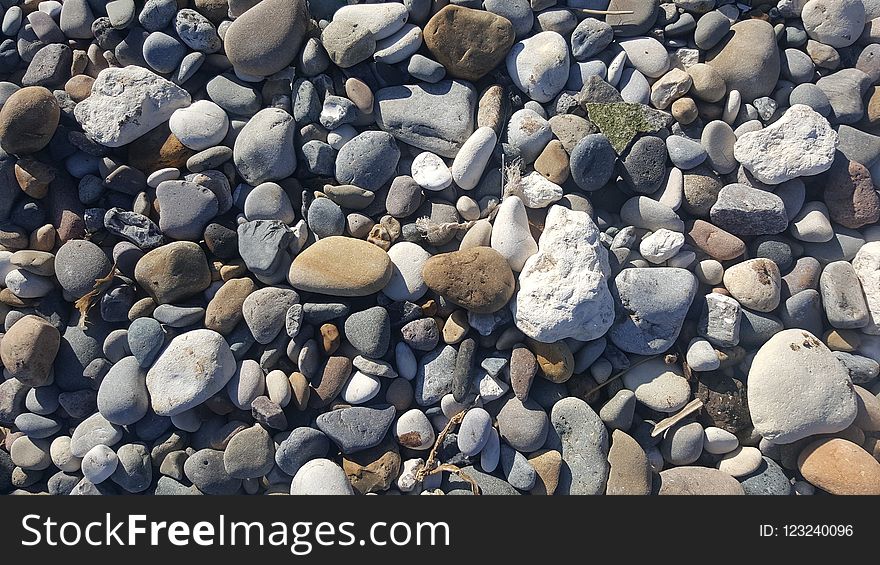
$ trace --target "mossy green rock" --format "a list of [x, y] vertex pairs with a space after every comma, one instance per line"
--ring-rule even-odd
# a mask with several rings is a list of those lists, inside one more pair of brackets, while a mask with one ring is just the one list
[[586, 108], [589, 118], [608, 139], [618, 155], [622, 154], [639, 134], [654, 133], [672, 124], [672, 116], [668, 113], [656, 110], [642, 104], [621, 102], [622, 103], [587, 103]]

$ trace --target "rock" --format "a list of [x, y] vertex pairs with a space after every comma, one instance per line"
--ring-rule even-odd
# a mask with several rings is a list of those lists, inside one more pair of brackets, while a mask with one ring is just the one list
[[296, 473], [291, 483], [290, 495], [353, 495], [354, 491], [344, 470], [335, 463], [327, 459], [319, 458], [305, 463]]
[[779, 305], [781, 288], [781, 277], [776, 263], [769, 259], [760, 258], [745, 261], [732, 266], [724, 272], [724, 285], [734, 298], [745, 307], [761, 312], [771, 312]]
[[504, 58], [515, 40], [514, 28], [506, 18], [487, 11], [477, 10], [455, 5], [449, 5], [437, 12], [424, 27], [424, 40], [428, 49], [438, 62], [443, 65], [451, 76], [471, 81], [479, 80], [498, 65]]
[[[612, 12], [625, 12], [621, 14], [617, 14], [606, 16], [605, 20], [613, 28], [615, 35], [622, 37], [628, 37], [642, 34], [648, 31], [657, 19], [659, 8], [659, 1], [653, 0], [646, 2], [639, 2], [631, 0], [611, 0], [607, 9]], [[590, 7], [595, 7], [591, 2]]]
[[498, 431], [501, 438], [516, 450], [526, 453], [534, 452], [545, 444], [550, 427], [550, 421], [545, 411], [533, 400], [520, 401], [514, 397], [508, 397], [497, 416]]
[[427, 417], [420, 409], [411, 409], [401, 415], [394, 424], [393, 433], [396, 439], [401, 446], [411, 449], [418, 450], [424, 450], [433, 447], [435, 440], [435, 436], [434, 431]]
[[110, 147], [121, 147], [142, 136], [167, 121], [177, 109], [188, 106], [191, 101], [189, 93], [185, 90], [142, 67], [132, 65], [124, 68], [109, 68], [101, 71], [92, 87], [92, 94], [76, 106], [74, 113], [77, 120], [87, 134], [98, 143]]
[[862, 33], [866, 20], [864, 3], [857, 0], [810, 0], [804, 3], [801, 13], [804, 29], [810, 38], [835, 48], [847, 47], [853, 44]]
[[623, 102], [587, 102], [585, 106], [589, 118], [607, 138], [618, 155], [623, 154], [631, 142], [641, 133], [649, 134], [657, 132], [663, 128], [671, 125], [672, 117], [665, 112], [653, 109], [643, 104]]
[[134, 278], [143, 289], [159, 304], [176, 302], [194, 295], [206, 289], [211, 284], [211, 277], [205, 254], [197, 244], [190, 242], [172, 242], [149, 252], [140, 259], [135, 267]]
[[297, 165], [296, 153], [293, 148], [296, 125], [292, 116], [280, 108], [266, 108], [256, 113], [241, 130], [235, 140], [233, 151], [233, 159], [240, 174], [250, 185], [257, 185], [267, 181], [281, 180], [292, 175]]
[[[547, 216], [544, 231], [540, 239], [538, 252], [527, 260], [519, 277], [520, 291], [511, 307], [517, 327], [530, 337], [548, 343], [571, 337], [585, 342], [597, 338], [608, 330], [614, 318], [612, 299], [607, 287], [607, 277], [611, 271], [607, 261], [607, 253], [598, 240], [598, 229], [586, 213], [569, 210], [560, 206], [552, 206]], [[566, 281], [579, 281], [576, 289], [568, 286]], [[572, 241], [579, 241], [573, 248]]]
[[388, 489], [400, 473], [401, 467], [401, 459], [396, 446], [390, 441], [386, 441], [376, 447], [356, 453], [343, 458], [343, 468], [355, 491], [360, 494], [366, 494], [372, 492], [380, 492]]
[[857, 122], [864, 117], [865, 109], [863, 98], [871, 84], [872, 80], [866, 73], [854, 68], [846, 68], [820, 78], [815, 85], [825, 94], [831, 107], [831, 111], [828, 117], [832, 123], [848, 124]]
[[652, 37], [634, 37], [620, 40], [618, 45], [627, 53], [627, 58], [634, 68], [646, 77], [655, 78], [663, 76], [669, 69], [669, 55], [664, 45]]
[[831, 353], [829, 349], [809, 332], [798, 329], [787, 329], [776, 334], [760, 348], [752, 362], [748, 379], [748, 403], [755, 431], [776, 444], [786, 444], [811, 435], [841, 431], [853, 422], [857, 413], [856, 398], [848, 372]]
[[90, 450], [97, 445], [104, 445], [112, 447], [122, 439], [123, 433], [122, 428], [109, 422], [99, 413], [95, 413], [87, 418], [77, 425], [70, 439], [70, 452], [75, 457], [82, 458]]
[[489, 440], [492, 429], [492, 418], [483, 408], [473, 408], [468, 410], [463, 419], [457, 433], [457, 445], [462, 454], [468, 457], [472, 457], [481, 452]]
[[[698, 327], [698, 333], [717, 346], [730, 347], [737, 345], [740, 339], [741, 310], [739, 302], [728, 296], [714, 292], [705, 295], [705, 303]], [[689, 364], [693, 364], [689, 359]]]
[[424, 264], [432, 256], [420, 246], [414, 243], [402, 241], [395, 244], [387, 252], [392, 264], [392, 274], [388, 283], [382, 290], [383, 294], [396, 301], [417, 301], [427, 292], [428, 288], [422, 275]]
[[867, 325], [861, 330], [870, 335], [880, 335], [880, 294], [877, 283], [880, 278], [880, 242], [870, 242], [861, 247], [852, 261], [852, 266], [861, 284], [869, 315], [869, 320]]
[[666, 364], [663, 358], [655, 358], [630, 368], [622, 375], [623, 386], [634, 392], [637, 400], [652, 410], [668, 413], [675, 413], [686, 404], [690, 396], [690, 388], [679, 366], [674, 364]]
[[735, 183], [723, 187], [718, 195], [718, 199], [712, 207], [710, 213], [713, 224], [736, 235], [754, 235], [775, 234], [784, 231], [788, 225], [788, 221], [783, 201], [775, 194], [741, 184]]
[[502, 254], [489, 247], [474, 247], [467, 250], [433, 256], [425, 262], [422, 275], [427, 286], [456, 304], [476, 313], [493, 313], [505, 306], [513, 293], [515, 282], [509, 264]]
[[241, 479], [258, 478], [267, 474], [275, 464], [275, 445], [269, 433], [259, 424], [254, 425], [235, 434], [229, 442], [224, 452], [223, 461], [226, 472], [232, 477]]
[[97, 409], [110, 422], [119, 425], [130, 425], [135, 423], [146, 415], [150, 406], [150, 401], [146, 385], [146, 372], [135, 357], [130, 356], [124, 358], [113, 365], [101, 382], [97, 397]]
[[658, 495], [743, 495], [744, 491], [739, 482], [729, 475], [721, 471], [704, 467], [688, 466], [682, 466], [663, 471], [659, 474], [660, 482]]
[[173, 134], [179, 139], [182, 144], [191, 149], [199, 151], [212, 147], [221, 143], [226, 135], [229, 124], [228, 118], [224, 110], [214, 103], [207, 100], [199, 100], [187, 107], [176, 110], [169, 119], [169, 126]]
[[388, 311], [379, 305], [362, 311], [351, 314], [345, 321], [345, 335], [352, 346], [362, 355], [368, 358], [381, 358], [386, 352], [390, 343], [391, 329], [391, 324]]
[[588, 17], [581, 21], [573, 31], [571, 37], [571, 51], [573, 56], [579, 61], [585, 61], [601, 52], [613, 42], [614, 32], [612, 27], [606, 22], [594, 18]]
[[149, 391], [153, 410], [159, 415], [174, 416], [200, 404], [224, 388], [235, 372], [236, 368], [235, 360], [225, 339], [219, 334], [210, 330], [199, 329], [184, 333], [172, 339], [168, 346], [160, 355], [146, 376], [146, 386]]
[[617, 428], [612, 435], [611, 447], [608, 454], [608, 460], [610, 467], [605, 495], [647, 495], [651, 494], [652, 478], [652, 471], [646, 455], [643, 449], [636, 440]]
[[739, 442], [736, 436], [732, 433], [726, 430], [711, 426], [704, 429], [704, 437], [703, 448], [708, 453], [720, 455], [732, 452], [739, 446]]
[[514, 44], [506, 58], [507, 70], [514, 84], [532, 99], [540, 103], [547, 103], [560, 92], [568, 79], [569, 67], [569, 50], [565, 39], [556, 32], [544, 31]]
[[841, 495], [877, 495], [880, 491], [880, 463], [867, 452], [856, 444], [841, 438], [828, 438], [816, 441], [807, 446], [798, 457], [798, 470], [808, 482], [832, 494]]
[[492, 229], [490, 239], [492, 248], [506, 258], [511, 269], [516, 272], [521, 271], [527, 259], [538, 251], [538, 246], [533, 237], [529, 228], [529, 222], [523, 202], [518, 196], [512, 195], [504, 199], [498, 209]]
[[773, 460], [765, 456], [762, 461], [757, 470], [747, 476], [739, 478], [742, 487], [746, 495], [779, 495], [786, 496], [792, 494], [792, 485], [780, 466]]
[[639, 194], [650, 194], [656, 192], [664, 180], [665, 164], [667, 157], [666, 145], [660, 138], [653, 136], [644, 136], [635, 141], [629, 151], [620, 162], [619, 171], [624, 181], [635, 192]]
[[703, 450], [703, 439], [704, 435], [702, 426], [696, 422], [677, 424], [667, 430], [660, 445], [660, 450], [664, 460], [673, 465], [679, 466], [694, 463], [700, 456]]
[[205, 327], [224, 335], [230, 333], [243, 318], [242, 307], [246, 298], [257, 288], [250, 278], [239, 278], [230, 280], [223, 284], [208, 304], [205, 315]]
[[539, 495], [552, 496], [555, 492], [558, 485], [561, 468], [563, 463], [561, 454], [555, 450], [540, 450], [531, 454], [528, 459], [529, 464], [533, 467], [537, 476], [534, 485], [530, 491], [532, 495]]
[[446, 344], [424, 355], [420, 360], [415, 378], [415, 400], [421, 406], [429, 406], [435, 404], [446, 394], [450, 393], [452, 388], [452, 376], [456, 363], [456, 349]]
[[379, 291], [386, 286], [392, 276], [392, 264], [386, 252], [376, 246], [361, 240], [345, 237], [333, 236], [321, 240], [308, 247], [296, 257], [291, 265], [288, 280], [294, 288], [304, 291], [337, 296], [365, 296]]
[[392, 136], [385, 132], [367, 131], [356, 136], [341, 148], [336, 158], [335, 173], [337, 180], [341, 183], [352, 184], [371, 191], [377, 191], [390, 180], [394, 177], [400, 155], [400, 151]]
[[349, 454], [376, 446], [381, 442], [390, 427], [395, 415], [395, 410], [392, 405], [382, 409], [355, 406], [357, 407], [342, 408], [319, 415], [316, 421], [319, 429], [338, 445], [343, 454]]
[[[268, 76], [282, 70], [292, 63], [305, 36], [309, 16], [307, 4], [304, 0], [269, 0], [262, 1], [236, 18], [227, 29], [224, 38], [224, 45], [228, 58], [238, 72], [253, 76]], [[260, 41], [256, 42], [252, 38], [260, 36]]]
[[599, 494], [604, 493], [610, 470], [608, 462], [609, 444], [607, 430], [598, 416], [586, 402], [577, 398], [571, 397], [560, 400], [552, 407], [551, 420], [555, 433], [548, 439], [548, 447], [561, 451], [564, 463], [560, 475], [558, 490], [561, 494]]
[[224, 461], [224, 452], [212, 449], [201, 449], [188, 457], [184, 464], [184, 471], [185, 475], [199, 491], [205, 494], [214, 495], [228, 495], [235, 494], [241, 487], [241, 480], [230, 476], [225, 470]]
[[289, 475], [295, 475], [304, 464], [311, 460], [326, 456], [330, 446], [328, 438], [319, 430], [307, 427], [300, 427], [292, 430], [286, 439], [280, 444], [275, 452], [275, 461], [279, 468]]
[[48, 145], [57, 128], [60, 116], [60, 109], [57, 101], [49, 90], [41, 86], [29, 86], [17, 90], [7, 98], [0, 111], [0, 147], [9, 154], [24, 154], [35, 153]]
[[724, 455], [717, 465], [718, 469], [736, 478], [744, 477], [758, 470], [761, 466], [763, 462], [761, 451], [756, 447], [742, 446]]
[[823, 199], [828, 209], [831, 220], [848, 228], [857, 229], [870, 224], [876, 223], [880, 218], [880, 199], [873, 184], [872, 177], [869, 171], [862, 164], [840, 157], [834, 161], [827, 178], [823, 195]]
[[286, 315], [291, 306], [299, 303], [299, 296], [294, 290], [274, 287], [267, 287], [250, 293], [243, 301], [241, 307], [242, 316], [257, 343], [268, 344], [278, 335], [285, 326]]
[[474, 112], [476, 105], [476, 91], [466, 82], [445, 80], [432, 84], [394, 86], [378, 90], [375, 94], [375, 115], [378, 126], [392, 135], [398, 140], [423, 150], [430, 151], [442, 157], [454, 158], [474, 130]]
[[712, 66], [723, 78], [729, 90], [736, 90], [740, 92], [744, 102], [751, 102], [756, 98], [770, 94], [779, 78], [780, 68], [780, 58], [773, 26], [762, 20], [748, 19], [732, 25], [729, 34], [706, 55], [706, 63]]
[[61, 339], [59, 331], [50, 323], [35, 315], [26, 315], [17, 321], [5, 334], [0, 342], [0, 358], [4, 367], [4, 372], [24, 385], [37, 387], [50, 384], [52, 377], [52, 366], [60, 347]]
[[744, 134], [738, 138], [734, 147], [734, 156], [756, 179], [767, 184], [775, 185], [797, 177], [817, 175], [831, 168], [838, 143], [838, 135], [830, 126], [827, 120], [808, 106], [797, 104], [787, 110], [780, 119], [764, 129]]
[[192, 182], [177, 180], [170, 180], [160, 183], [156, 190], [156, 198], [161, 210], [159, 221], [159, 228], [167, 237], [180, 240], [200, 240], [208, 223], [216, 216], [219, 210], [218, 200], [213, 192], [208, 188]]
[[669, 348], [678, 336], [685, 316], [696, 293], [698, 282], [690, 272], [679, 268], [660, 267], [651, 269], [643, 268], [624, 269], [616, 278], [612, 291], [624, 314], [612, 325], [609, 335], [613, 343], [624, 351], [644, 355], [661, 353]]

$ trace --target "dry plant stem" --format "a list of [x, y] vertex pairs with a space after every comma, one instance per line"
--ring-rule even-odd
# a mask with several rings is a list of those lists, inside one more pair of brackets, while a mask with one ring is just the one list
[[676, 414], [662, 420], [655, 425], [651, 433], [651, 437], [656, 437], [686, 417], [702, 408], [703, 404], [699, 397], [690, 402]]
[[119, 273], [117, 269], [117, 263], [114, 263], [110, 271], [104, 278], [96, 279], [92, 290], [87, 293], [75, 302], [75, 306], [80, 313], [80, 319], [78, 325], [80, 329], [85, 329], [86, 325], [88, 312], [93, 305], [93, 299], [103, 292], [106, 287]]
[[423, 467], [416, 471], [416, 481], [423, 482], [428, 476], [446, 471], [456, 474], [469, 484], [474, 495], [480, 495], [479, 488], [475, 481], [466, 474], [462, 472], [460, 468], [451, 464], [438, 464], [436, 460], [438, 450], [443, 441], [450, 431], [462, 421], [467, 410], [463, 410], [452, 417], [438, 436]]
[[653, 355], [651, 356], [642, 357], [625, 369], [611, 375], [606, 381], [589, 391], [585, 396], [588, 396], [600, 390], [612, 382], [620, 377], [628, 371], [646, 362], [659, 356], [660, 355]]

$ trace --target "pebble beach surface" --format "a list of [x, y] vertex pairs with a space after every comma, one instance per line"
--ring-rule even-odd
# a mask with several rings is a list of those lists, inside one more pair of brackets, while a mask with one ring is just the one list
[[737, 495], [880, 494], [880, 3], [876, 0], [674, 0], [409, 0], [381, 3], [323, 0], [0, 0], [0, 493], [211, 495], [236, 494]]

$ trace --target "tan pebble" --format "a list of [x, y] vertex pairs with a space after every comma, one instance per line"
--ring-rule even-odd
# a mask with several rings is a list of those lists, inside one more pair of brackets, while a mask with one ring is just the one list
[[857, 396], [857, 404], [858, 410], [856, 418], [853, 425], [866, 432], [875, 432], [880, 431], [880, 399], [869, 391], [860, 386], [854, 386]]
[[535, 170], [552, 182], [561, 185], [568, 179], [570, 170], [568, 153], [565, 150], [561, 141], [557, 140], [551, 140], [545, 147], [535, 162], [534, 165]]
[[89, 63], [88, 55], [86, 51], [81, 49], [75, 49], [73, 52], [70, 75], [73, 77], [84, 73]]
[[429, 299], [421, 305], [423, 315], [428, 317], [432, 317], [437, 315], [439, 308], [436, 300], [433, 299]]
[[320, 327], [320, 333], [322, 337], [322, 348], [325, 354], [332, 355], [339, 348], [340, 342], [340, 334], [338, 329], [334, 324], [326, 323]]
[[644, 450], [635, 439], [619, 429], [613, 431], [611, 447], [609, 451], [608, 458], [610, 469], [606, 490], [606, 495], [650, 495], [652, 485], [652, 469]]
[[51, 166], [31, 157], [25, 157], [18, 160], [14, 168], [16, 179], [22, 191], [33, 198], [40, 199], [44, 198], [48, 193], [50, 183], [55, 179], [56, 173], [55, 169]]
[[47, 224], [35, 230], [30, 235], [28, 248], [39, 251], [51, 252], [55, 246], [56, 234], [54, 226], [50, 224]]
[[237, 278], [226, 281], [220, 288], [208, 304], [205, 316], [205, 327], [224, 335], [232, 331], [242, 318], [242, 306], [245, 300], [256, 288], [255, 282], [248, 278]]
[[671, 113], [676, 120], [683, 125], [688, 125], [698, 118], [698, 110], [696, 104], [692, 98], [688, 97], [683, 97], [673, 102], [671, 109]]
[[823, 336], [823, 340], [832, 351], [852, 352], [858, 349], [861, 344], [861, 338], [859, 332], [854, 330], [836, 329], [828, 332]]
[[562, 456], [557, 450], [540, 450], [531, 454], [528, 458], [528, 460], [536, 471], [536, 482], [530, 492], [533, 495], [553, 495], [558, 485], [559, 476], [562, 464]]
[[360, 494], [366, 494], [372, 492], [381, 492], [387, 490], [400, 473], [401, 459], [397, 446], [393, 440], [387, 438], [380, 445], [344, 456], [342, 466], [355, 491]]
[[359, 79], [353, 77], [346, 80], [345, 85], [346, 96], [352, 101], [359, 110], [365, 114], [372, 114], [374, 103], [374, 97], [372, 92], [368, 85]]
[[151, 316], [158, 305], [154, 302], [152, 298], [146, 297], [135, 302], [130, 309], [128, 315], [129, 322], [138, 318]]
[[572, 352], [568, 346], [564, 341], [560, 341], [552, 343], [544, 343], [536, 341], [532, 339], [528, 339], [527, 344], [530, 350], [535, 354], [541, 375], [552, 382], [559, 383], [564, 383], [572, 377], [574, 365], [574, 360]]
[[38, 275], [47, 276], [53, 276], [55, 273], [54, 261], [55, 257], [52, 253], [30, 250], [22, 250], [14, 253], [10, 258], [10, 263], [15, 266]]
[[86, 75], [77, 75], [72, 77], [65, 83], [64, 90], [77, 103], [82, 101], [90, 96], [92, 87], [96, 79]]
[[469, 331], [469, 325], [467, 321], [467, 312], [464, 310], [455, 310], [447, 319], [443, 325], [442, 335], [445, 344], [456, 344], [462, 341]]
[[880, 463], [866, 451], [852, 442], [838, 438], [819, 440], [808, 445], [798, 457], [798, 468], [806, 481], [832, 494], [843, 495], [880, 495]]
[[294, 372], [290, 375], [289, 380], [292, 391], [291, 404], [298, 410], [302, 411], [307, 408], [310, 394], [310, 389], [309, 384], [305, 376], [302, 373]]

